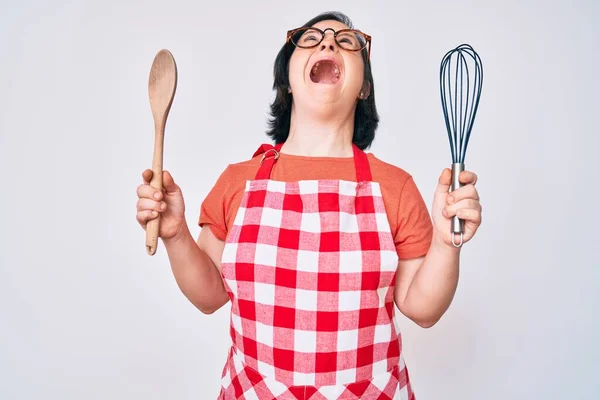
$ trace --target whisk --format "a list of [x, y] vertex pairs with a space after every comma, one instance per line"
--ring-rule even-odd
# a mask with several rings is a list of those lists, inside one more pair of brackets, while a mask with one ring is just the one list
[[[467, 147], [473, 126], [479, 103], [483, 80], [483, 67], [480, 57], [469, 44], [462, 44], [447, 52], [442, 60], [440, 70], [440, 90], [442, 107], [449, 139], [452, 159], [452, 183], [449, 190], [453, 191], [463, 186], [459, 181], [459, 175], [465, 168], [464, 164]], [[461, 247], [463, 242], [464, 221], [455, 216], [451, 220], [452, 243], [456, 247]], [[455, 239], [460, 232], [460, 242], [456, 244]]]

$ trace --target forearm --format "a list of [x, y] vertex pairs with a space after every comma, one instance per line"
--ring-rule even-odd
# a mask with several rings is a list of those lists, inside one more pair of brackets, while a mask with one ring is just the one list
[[201, 311], [207, 314], [213, 313], [228, 301], [228, 296], [225, 290], [219, 271], [207, 254], [198, 245], [192, 236], [186, 223], [184, 232], [179, 238], [164, 242], [167, 251], [173, 273], [179, 288], [189, 301]]
[[434, 237], [432, 244], [419, 269], [415, 275], [408, 289], [404, 303], [405, 308], [409, 317], [423, 327], [429, 327], [435, 324], [448, 309], [453, 299], [458, 284], [459, 272], [460, 249], [444, 244], [442, 240]]

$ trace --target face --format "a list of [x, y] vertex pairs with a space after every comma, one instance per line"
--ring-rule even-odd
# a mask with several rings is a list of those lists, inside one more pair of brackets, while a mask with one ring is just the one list
[[[364, 64], [360, 51], [350, 51], [340, 48], [336, 42], [332, 30], [326, 30], [324, 39], [318, 46], [307, 49], [296, 47], [289, 61], [289, 78], [294, 104], [326, 112], [333, 107], [337, 109], [341, 107], [349, 109], [355, 105], [362, 87], [364, 78]], [[336, 31], [349, 28], [346, 25], [337, 21], [322, 21], [312, 26], [323, 30], [330, 28]], [[305, 40], [309, 43], [315, 40], [313, 36], [307, 35], [300, 40]], [[353, 39], [337, 37], [340, 41]]]

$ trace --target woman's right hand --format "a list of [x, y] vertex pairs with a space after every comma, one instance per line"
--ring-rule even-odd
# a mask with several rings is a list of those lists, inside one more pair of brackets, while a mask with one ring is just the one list
[[185, 207], [182, 192], [179, 186], [175, 183], [171, 174], [167, 171], [163, 171], [163, 191], [153, 188], [150, 184], [153, 174], [152, 169], [147, 169], [142, 173], [143, 183], [137, 187], [137, 194], [138, 198], [136, 219], [145, 231], [148, 221], [157, 218], [159, 214], [161, 215], [160, 222], [159, 237], [162, 238], [163, 242], [178, 238], [183, 234], [185, 225]]

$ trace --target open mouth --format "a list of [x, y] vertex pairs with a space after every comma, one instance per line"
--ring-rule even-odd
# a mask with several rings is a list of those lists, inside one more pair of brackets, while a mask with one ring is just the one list
[[312, 68], [310, 74], [310, 79], [315, 83], [319, 83], [334, 84], [338, 82], [340, 78], [340, 70], [338, 66], [334, 61], [328, 60], [321, 60], [316, 63]]

